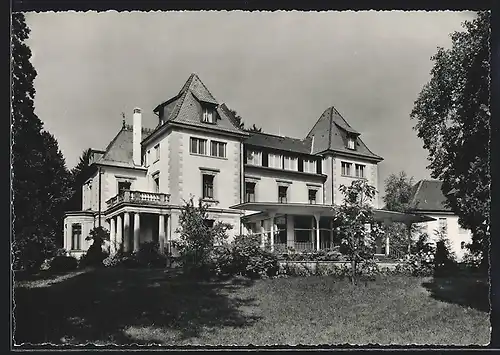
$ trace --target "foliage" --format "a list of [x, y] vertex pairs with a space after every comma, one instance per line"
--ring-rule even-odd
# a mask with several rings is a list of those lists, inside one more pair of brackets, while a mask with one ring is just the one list
[[457, 267], [456, 258], [454, 254], [450, 250], [450, 246], [449, 241], [443, 233], [438, 233], [439, 239], [436, 243], [436, 247], [434, 259], [434, 276], [443, 276], [457, 271]]
[[166, 267], [167, 259], [165, 254], [160, 253], [159, 247], [158, 243], [154, 242], [147, 242], [140, 245], [139, 249], [135, 255], [139, 264], [145, 267], [154, 268], [159, 268]]
[[33, 102], [35, 93], [33, 83], [37, 73], [30, 61], [31, 51], [26, 44], [30, 31], [26, 24], [23, 13], [14, 13], [12, 17], [11, 57], [12, 71], [12, 161], [13, 177], [12, 181], [13, 199], [13, 240], [12, 247], [14, 268], [35, 271], [45, 259], [53, 256], [58, 246], [62, 246], [62, 226], [64, 207], [70, 196], [70, 177], [56, 140], [51, 134], [43, 130], [43, 122], [35, 115]]
[[412, 245], [411, 252], [412, 254], [425, 253], [429, 253], [434, 254], [435, 250], [434, 243], [431, 242], [427, 233], [421, 233], [418, 237], [416, 243]]
[[403, 213], [409, 211], [413, 207], [412, 203], [413, 187], [414, 183], [413, 178], [408, 176], [405, 171], [402, 171], [397, 174], [391, 174], [384, 180], [385, 188], [385, 194], [383, 198], [385, 205], [385, 209], [392, 211], [401, 212]]
[[91, 230], [85, 240], [93, 240], [93, 242], [85, 254], [81, 257], [80, 262], [80, 266], [83, 267], [92, 266], [99, 267], [103, 266], [103, 261], [108, 257], [108, 253], [103, 250], [103, 245], [105, 241], [109, 240], [109, 231], [102, 226], [100, 227], [96, 227]]
[[245, 128], [245, 125], [242, 118], [235, 110], [229, 109], [229, 110], [233, 117], [235, 122], [236, 126], [243, 130], [247, 131], [248, 132], [262, 132], [262, 128], [257, 127], [254, 123], [250, 128]]
[[216, 245], [221, 245], [227, 241], [227, 231], [232, 229], [232, 225], [218, 221], [211, 228], [206, 222], [208, 218], [207, 205], [202, 203], [201, 198], [197, 206], [194, 205], [193, 198], [186, 202], [182, 210], [179, 220], [180, 227], [175, 231], [180, 234], [179, 240], [175, 241], [174, 246], [179, 250], [181, 262], [184, 268], [188, 272], [198, 273], [202, 276], [207, 276], [210, 272], [213, 250]]
[[89, 148], [82, 152], [78, 163], [71, 171], [71, 180], [72, 196], [68, 204], [68, 208], [71, 210], [80, 210], [82, 207], [82, 186], [85, 182], [91, 172], [90, 164], [90, 160], [92, 156], [92, 150]]
[[302, 252], [298, 252], [292, 249], [289, 252], [282, 255], [282, 259], [289, 261], [342, 261], [346, 260], [345, 256], [339, 251], [340, 247], [335, 247], [335, 248], [319, 250], [320, 251]]
[[49, 270], [52, 271], [58, 272], [75, 270], [78, 266], [78, 262], [76, 258], [72, 256], [60, 255], [58, 255], [53, 258], [52, 259], [50, 263]]
[[464, 31], [451, 33], [452, 45], [450, 49], [439, 48], [436, 54], [431, 58], [434, 62], [431, 74], [431, 80], [424, 86], [417, 99], [410, 117], [417, 121], [415, 129], [419, 138], [423, 139], [423, 147], [428, 150], [429, 167], [432, 177], [443, 181], [442, 190], [450, 207], [459, 217], [459, 222], [462, 227], [471, 230], [473, 235], [470, 249], [475, 255], [482, 256], [484, 264], [488, 265], [488, 257], [490, 213], [490, 187], [491, 179], [489, 167], [490, 118], [490, 93], [489, 86], [490, 66], [489, 62], [490, 12], [479, 12], [475, 20], [463, 22]]
[[429, 276], [433, 275], [434, 269], [434, 254], [430, 251], [425, 252], [421, 251], [416, 254], [406, 255], [404, 259], [400, 260], [396, 266], [395, 273], [410, 276]]
[[364, 180], [354, 180], [350, 186], [341, 185], [339, 189], [344, 196], [344, 201], [337, 209], [334, 221], [340, 225], [338, 232], [341, 239], [342, 248], [342, 252], [347, 255], [352, 264], [351, 269], [351, 279], [354, 284], [355, 281], [357, 264], [366, 259], [372, 259], [375, 241], [379, 236], [366, 228], [368, 224], [373, 225], [375, 222], [373, 212], [373, 208], [369, 203], [374, 197], [376, 193], [376, 189]]
[[257, 127], [254, 123], [250, 128], [246, 129], [247, 132], [256, 132], [260, 133], [262, 132], [262, 128], [261, 127]]

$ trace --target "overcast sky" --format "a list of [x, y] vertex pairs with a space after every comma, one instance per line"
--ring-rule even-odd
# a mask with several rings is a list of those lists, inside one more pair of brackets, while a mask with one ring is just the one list
[[224, 102], [242, 116], [248, 127], [254, 123], [266, 132], [301, 138], [305, 136], [324, 110], [333, 105], [357, 131], [370, 149], [385, 159], [379, 166], [379, 190], [383, 191], [383, 181], [390, 174], [404, 170], [416, 179], [429, 178], [427, 154], [412, 128], [415, 123], [408, 118], [414, 102], [423, 85], [430, 79], [431, 58], [438, 46], [447, 47], [451, 46], [450, 33], [461, 29], [461, 23], [475, 16], [470, 12], [296, 12], [211, 12], [104, 12], [30, 13], [25, 16], [31, 31], [29, 43], [33, 53], [32, 62], [37, 71], [35, 105], [37, 114], [58, 141], [69, 168], [73, 167], [85, 148], [104, 149], [121, 127], [123, 111], [130, 124], [134, 107], [142, 107], [144, 126], [153, 127], [157, 124], [152, 108], [176, 94], [192, 72], [196, 72], [219, 102]]

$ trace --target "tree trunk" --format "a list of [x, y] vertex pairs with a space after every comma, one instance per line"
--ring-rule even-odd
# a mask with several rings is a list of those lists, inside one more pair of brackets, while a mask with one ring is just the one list
[[355, 258], [354, 257], [351, 261], [351, 281], [353, 285], [355, 284], [356, 262]]

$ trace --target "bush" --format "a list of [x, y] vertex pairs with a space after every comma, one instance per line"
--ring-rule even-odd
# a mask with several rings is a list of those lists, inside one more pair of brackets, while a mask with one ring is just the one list
[[[276, 276], [278, 272], [278, 258], [275, 254], [261, 248], [259, 238], [255, 236], [236, 236], [230, 246], [231, 254], [229, 265], [229, 269], [232, 274], [246, 276], [252, 278]], [[226, 264], [228, 259], [225, 259]]]
[[214, 274], [219, 277], [228, 277], [237, 273], [236, 268], [234, 264], [232, 250], [231, 246], [227, 244], [220, 245], [222, 246], [217, 246], [213, 249], [211, 257], [212, 261], [212, 265], [211, 267]]
[[102, 261], [108, 257], [108, 253], [102, 250], [101, 245], [96, 245], [94, 242], [89, 248], [86, 253], [82, 255], [79, 262], [79, 266], [83, 268], [84, 267], [100, 267], [104, 266]]
[[438, 276], [436, 277], [452, 274], [458, 270], [458, 266], [455, 258], [453, 254], [450, 250], [448, 239], [442, 238], [436, 243], [436, 249], [434, 259], [434, 276]]
[[135, 257], [139, 265], [142, 266], [152, 268], [162, 268], [166, 267], [167, 261], [166, 255], [160, 253], [158, 243], [154, 242], [147, 242], [142, 244], [141, 245], [139, 251], [135, 253]]
[[288, 261], [345, 261], [346, 257], [340, 252], [340, 247], [334, 247], [336, 248], [322, 250], [318, 251], [304, 252], [297, 252], [292, 248], [290, 248], [288, 253], [282, 255], [282, 259]]
[[404, 275], [413, 276], [432, 276], [434, 271], [434, 256], [431, 251], [425, 252], [422, 251], [417, 254], [413, 254], [410, 256], [408, 256], [396, 265], [395, 273]]
[[58, 272], [69, 271], [77, 269], [78, 263], [77, 259], [75, 257], [71, 256], [62, 255], [58, 255], [53, 258], [52, 259], [50, 263], [49, 270], [52, 271]]

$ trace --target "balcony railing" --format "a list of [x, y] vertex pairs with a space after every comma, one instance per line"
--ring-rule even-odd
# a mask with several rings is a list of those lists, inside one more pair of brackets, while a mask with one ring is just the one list
[[107, 207], [110, 208], [120, 203], [132, 203], [146, 205], [165, 205], [169, 203], [170, 199], [170, 195], [163, 193], [158, 193], [139, 191], [123, 190], [118, 194], [107, 201]]

